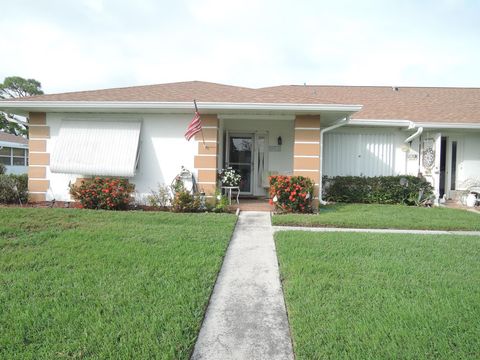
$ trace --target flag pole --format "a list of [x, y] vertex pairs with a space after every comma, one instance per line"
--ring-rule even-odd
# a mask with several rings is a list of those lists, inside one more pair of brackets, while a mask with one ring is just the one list
[[[203, 126], [201, 127], [202, 141], [205, 148], [205, 149], [209, 149], [208, 148], [206, 144], [204, 139]], [[195, 112], [198, 113], [198, 109], [197, 104], [195, 99], [193, 100], [195, 108]]]

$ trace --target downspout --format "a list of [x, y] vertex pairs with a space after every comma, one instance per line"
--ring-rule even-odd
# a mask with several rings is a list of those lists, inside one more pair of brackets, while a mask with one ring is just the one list
[[404, 143], [408, 143], [412, 142], [415, 138], [419, 137], [423, 132], [423, 127], [419, 127], [417, 131], [412, 135], [408, 137], [408, 138], [404, 140]]
[[[403, 141], [405, 142], [403, 143], [409, 144], [409, 149], [411, 149], [411, 144], [413, 140], [419, 137], [420, 137], [423, 132], [423, 127], [419, 127], [416, 132]], [[409, 150], [408, 149], [405, 153], [405, 173], [407, 176], [408, 172], [408, 154]], [[419, 150], [418, 157], [420, 162], [420, 148]], [[420, 169], [420, 167], [418, 167], [418, 169], [417, 173], [419, 173]], [[416, 125], [411, 126], [414, 128], [415, 126]]]
[[350, 121], [350, 117], [348, 116], [336, 124], [333, 125], [323, 129], [320, 132], [320, 152], [319, 156], [320, 160], [319, 179], [319, 202], [322, 206], [327, 204], [327, 202], [322, 199], [322, 181], [323, 173], [322, 169], [323, 165], [323, 137], [324, 133], [328, 132], [335, 129], [348, 124]]

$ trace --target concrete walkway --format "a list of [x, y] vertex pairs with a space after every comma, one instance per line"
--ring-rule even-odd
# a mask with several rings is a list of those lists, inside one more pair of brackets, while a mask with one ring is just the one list
[[380, 233], [403, 234], [412, 234], [435, 235], [457, 235], [476, 236], [480, 236], [480, 231], [455, 231], [433, 230], [421, 230], [399, 229], [367, 229], [345, 228], [319, 227], [312, 227], [290, 226], [273, 226], [274, 231], [299, 231], [322, 232], [351, 232], [374, 233]]
[[269, 212], [241, 212], [241, 213], [214, 289], [194, 351], [192, 359], [226, 360], [231, 359], [273, 359], [277, 360], [294, 359], [287, 317], [280, 280], [272, 228]]

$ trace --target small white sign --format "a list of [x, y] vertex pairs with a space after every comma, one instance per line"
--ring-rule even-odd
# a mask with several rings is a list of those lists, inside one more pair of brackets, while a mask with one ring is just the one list
[[270, 145], [269, 148], [269, 152], [280, 152], [281, 150], [281, 146], [279, 145]]

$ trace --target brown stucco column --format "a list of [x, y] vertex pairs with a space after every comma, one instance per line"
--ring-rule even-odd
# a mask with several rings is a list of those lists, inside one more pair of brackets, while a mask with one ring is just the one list
[[318, 206], [318, 194], [320, 179], [320, 115], [297, 115], [295, 119], [294, 154], [294, 163], [293, 167], [294, 171], [294, 175], [307, 177], [313, 180], [315, 185], [314, 196], [314, 206]]
[[[194, 166], [198, 173], [197, 179], [199, 191], [205, 193], [207, 197], [211, 197], [215, 195], [216, 187], [217, 168], [218, 158], [219, 121], [216, 114], [203, 114], [201, 118], [203, 137], [201, 132], [195, 135], [195, 139], [197, 142], [197, 155], [195, 155]], [[205, 144], [203, 143], [203, 139], [205, 140]]]
[[29, 201], [34, 202], [45, 201], [47, 192], [49, 187], [49, 181], [46, 177], [46, 169], [50, 162], [50, 155], [47, 151], [47, 140], [50, 136], [50, 130], [46, 123], [46, 113], [41, 113], [33, 112], [29, 114], [29, 155], [28, 178]]

